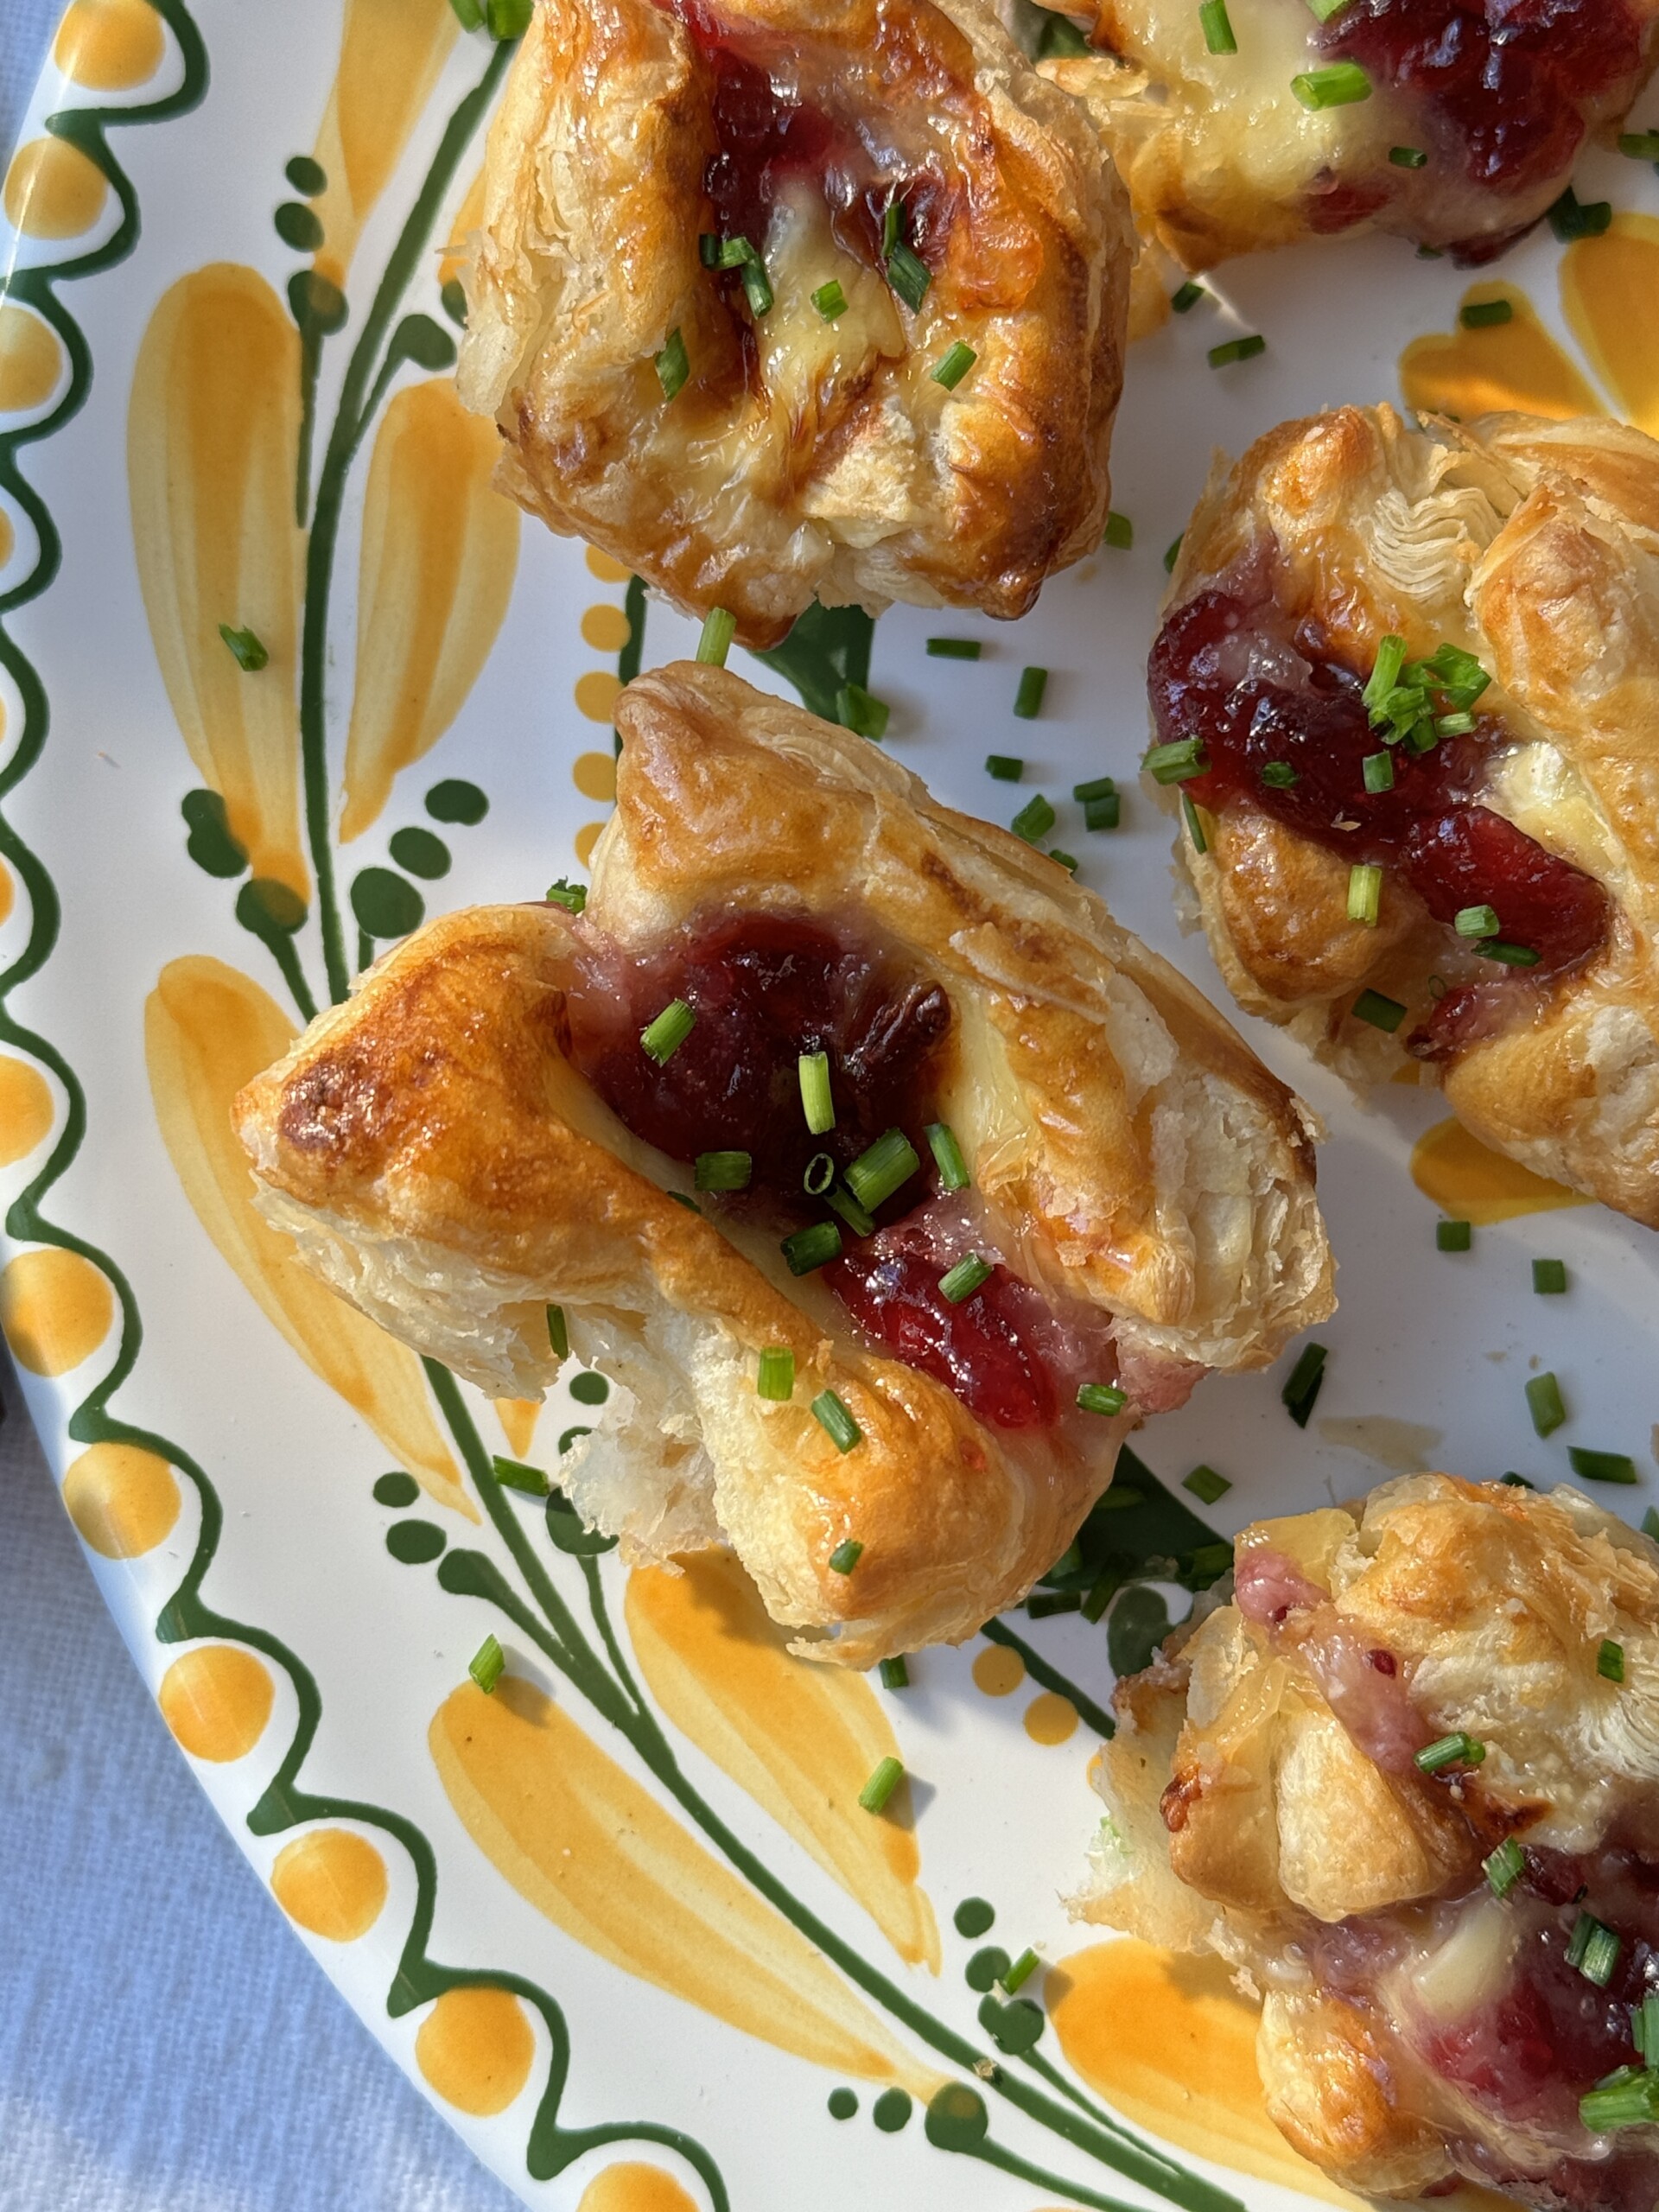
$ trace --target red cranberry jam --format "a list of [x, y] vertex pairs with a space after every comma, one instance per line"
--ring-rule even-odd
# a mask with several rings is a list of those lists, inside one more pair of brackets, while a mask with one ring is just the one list
[[[1501, 941], [1537, 955], [1535, 965], [1494, 973], [1501, 998], [1510, 999], [1516, 975], [1543, 982], [1589, 959], [1606, 942], [1608, 898], [1597, 880], [1548, 851], [1479, 801], [1488, 757], [1504, 734], [1492, 716], [1478, 715], [1474, 729], [1415, 753], [1406, 742], [1387, 747], [1366, 711], [1362, 679], [1332, 656], [1314, 625], [1293, 632], [1271, 599], [1209, 588], [1170, 615], [1151, 652], [1148, 690], [1160, 741], [1200, 737], [1208, 771], [1182, 786], [1194, 800], [1217, 814], [1242, 800], [1351, 861], [1380, 863], [1411, 887], [1435, 920], [1450, 925], [1462, 910], [1489, 905], [1497, 915]], [[1491, 1027], [1492, 984], [1478, 982], [1448, 993], [1410, 1044], [1421, 1058], [1447, 1058]], [[1395, 781], [1386, 791], [1367, 791], [1363, 762], [1386, 751]]]

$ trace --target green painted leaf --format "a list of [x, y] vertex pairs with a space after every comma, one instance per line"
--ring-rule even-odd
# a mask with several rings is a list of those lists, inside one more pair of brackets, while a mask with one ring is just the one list
[[439, 1557], [447, 1546], [445, 1532], [435, 1524], [422, 1520], [405, 1520], [393, 1524], [385, 1533], [386, 1549], [395, 1560], [405, 1564], [425, 1564]]
[[448, 874], [452, 864], [449, 849], [440, 837], [420, 827], [405, 827], [393, 833], [389, 846], [391, 857], [406, 872], [427, 880], [439, 880]]
[[1145, 1586], [1134, 1586], [1122, 1592], [1108, 1620], [1108, 1655], [1114, 1671], [1120, 1678], [1140, 1671], [1149, 1662], [1155, 1649], [1170, 1630], [1171, 1624], [1166, 1603], [1159, 1592]]
[[1001, 2050], [1007, 2055], [1022, 2055], [1033, 2048], [1042, 2035], [1046, 2023], [1042, 2009], [1029, 1999], [1017, 1997], [1004, 2003], [993, 1995], [987, 1995], [978, 2009], [979, 2024]]
[[452, 336], [434, 318], [419, 312], [404, 316], [395, 330], [389, 352], [390, 359], [406, 359], [423, 369], [435, 372], [453, 366], [456, 358], [456, 348]]
[[419, 1485], [405, 1471], [395, 1470], [380, 1476], [374, 1484], [372, 1494], [377, 1503], [391, 1509], [401, 1510], [414, 1504], [419, 1497]]
[[294, 250], [305, 252], [315, 252], [323, 243], [324, 232], [322, 224], [312, 208], [298, 201], [283, 202], [275, 212], [273, 221], [278, 235], [285, 244]]
[[350, 895], [351, 907], [360, 927], [370, 936], [388, 938], [402, 938], [420, 925], [424, 915], [424, 905], [419, 893], [405, 878], [383, 868], [372, 867], [360, 871], [351, 884]]
[[988, 1993], [1009, 1968], [1011, 1964], [1009, 1954], [1000, 1946], [988, 1946], [974, 1952], [964, 1971], [964, 1978], [969, 1988], [980, 1993]]
[[466, 328], [467, 318], [467, 309], [464, 288], [458, 278], [451, 278], [442, 286], [440, 296], [441, 304], [443, 311], [458, 327]]
[[295, 191], [308, 198], [314, 198], [326, 190], [327, 181], [326, 171], [314, 157], [302, 154], [291, 157], [285, 166], [284, 175]]
[[482, 789], [466, 779], [453, 779], [441, 781], [429, 789], [424, 799], [425, 809], [435, 820], [474, 827], [487, 815], [490, 802]]
[[210, 875], [228, 880], [240, 875], [248, 867], [248, 854], [230, 832], [225, 802], [219, 793], [204, 788], [188, 792], [181, 804], [181, 813], [188, 826], [187, 851], [191, 860]]
[[809, 710], [834, 723], [837, 719], [837, 699], [845, 687], [867, 687], [874, 620], [858, 607], [825, 608], [816, 602], [799, 617], [780, 646], [759, 652], [754, 657], [793, 684]]
[[348, 304], [340, 288], [313, 269], [296, 271], [289, 281], [287, 290], [290, 310], [300, 330], [308, 334], [332, 335], [344, 327], [348, 316]]
[[598, 1556], [616, 1548], [618, 1538], [585, 1529], [578, 1515], [561, 1491], [555, 1490], [547, 1500], [546, 1520], [549, 1536], [556, 1548], [572, 1556]]
[[303, 925], [308, 912], [306, 905], [289, 886], [274, 879], [253, 878], [239, 892], [236, 906], [236, 916], [241, 925], [263, 937], [273, 931], [289, 936]]
[[927, 2140], [935, 2146], [950, 2152], [966, 2152], [976, 2150], [988, 2132], [988, 2116], [983, 2098], [965, 2082], [948, 2082], [937, 2091], [928, 2105], [925, 2126]]

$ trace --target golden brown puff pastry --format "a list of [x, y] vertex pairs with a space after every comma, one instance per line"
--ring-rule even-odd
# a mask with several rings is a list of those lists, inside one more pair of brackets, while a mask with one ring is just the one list
[[[264, 1210], [316, 1270], [373, 1319], [494, 1395], [538, 1395], [558, 1371], [545, 1309], [563, 1307], [572, 1348], [617, 1383], [598, 1427], [559, 1473], [577, 1508], [641, 1560], [728, 1541], [780, 1621], [804, 1630], [814, 1653], [850, 1664], [970, 1633], [1052, 1564], [1108, 1479], [1120, 1436], [1139, 1414], [1181, 1402], [1204, 1370], [1258, 1367], [1333, 1304], [1306, 1114], [1208, 1006], [1053, 863], [1010, 835], [945, 810], [879, 748], [705, 665], [677, 664], [636, 681], [620, 698], [618, 808], [598, 844], [585, 914], [540, 904], [461, 912], [430, 925], [383, 960], [237, 1103]], [[835, 1126], [805, 1126], [802, 1053], [823, 1053]], [[828, 1265], [792, 1274], [779, 1234], [829, 1226]], [[757, 1356], [772, 1346], [793, 1353], [793, 1395], [772, 1402], [757, 1394]], [[929, 1128], [954, 1131], [970, 1181], [935, 1171]], [[667, 1053], [655, 1017], [679, 1004], [692, 1018]], [[896, 1162], [889, 1197], [865, 1172], [870, 1148]], [[832, 1438], [829, 1392], [853, 1421], [850, 1450]], [[847, 1543], [863, 1547], [850, 1573], [830, 1563]]]
[[[1376, 1082], [1415, 1061], [1483, 1141], [1653, 1226], [1659, 1215], [1659, 443], [1609, 422], [1546, 423], [1513, 415], [1412, 428], [1386, 409], [1345, 409], [1271, 431], [1207, 494], [1185, 536], [1149, 671], [1156, 737], [1199, 740], [1201, 772], [1167, 788], [1196, 802], [1205, 851], [1184, 831], [1179, 847], [1217, 962], [1243, 1006], [1281, 1024], [1355, 1082]], [[1394, 706], [1369, 708], [1363, 695], [1390, 634], [1405, 642]]]
[[[1236, 53], [1211, 54], [1196, 0], [1100, 0], [1071, 10], [1099, 54], [1045, 63], [1045, 73], [1085, 100], [1129, 190], [1138, 230], [1195, 272], [1237, 254], [1313, 238], [1381, 228], [1478, 263], [1490, 258], [1538, 219], [1566, 188], [1585, 138], [1623, 117], [1652, 67], [1655, 0], [1349, 0], [1330, 11], [1301, 0], [1228, 0]], [[1367, 96], [1310, 107], [1294, 86], [1332, 68], [1363, 71]]]
[[1569, 1488], [1549, 1495], [1426, 1473], [1388, 1483], [1362, 1504], [1256, 1523], [1239, 1537], [1233, 1599], [1211, 1605], [1116, 1694], [1120, 1725], [1093, 1777], [1109, 1807], [1076, 1910], [1082, 1916], [1186, 1952], [1216, 1951], [1264, 2005], [1257, 2052], [1270, 2111], [1295, 2149], [1358, 2191], [1415, 2196], [1458, 2175], [1499, 2188], [1541, 2212], [1651, 2212], [1659, 2190], [1659, 2079], [1622, 2101], [1580, 2101], [1636, 2058], [1630, 2008], [1659, 1986], [1659, 1548]]
[[[625, 562], [687, 611], [725, 607], [746, 645], [773, 645], [813, 598], [877, 611], [895, 598], [1020, 616], [1048, 576], [1098, 543], [1108, 505], [1108, 441], [1119, 393], [1132, 236], [1125, 197], [1084, 116], [1028, 65], [982, 0], [539, 0], [489, 137], [484, 226], [474, 245], [459, 386], [469, 407], [496, 416], [505, 441], [498, 485], [559, 532], [580, 534]], [[687, 367], [683, 387], [670, 397], [653, 361], [679, 346]], [[721, 270], [703, 265], [723, 239], [734, 256], [741, 238], [761, 259]]]

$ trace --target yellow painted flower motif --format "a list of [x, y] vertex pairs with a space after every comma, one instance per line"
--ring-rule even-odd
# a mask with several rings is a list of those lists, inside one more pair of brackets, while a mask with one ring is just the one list
[[[277, 880], [306, 899], [310, 882], [300, 842], [296, 666], [304, 543], [294, 518], [294, 490], [300, 414], [298, 332], [263, 276], [236, 264], [213, 264], [179, 279], [156, 308], [140, 348], [128, 413], [128, 471], [137, 563], [155, 650], [179, 726], [203, 782], [223, 797], [232, 833], [249, 854], [254, 876]], [[220, 635], [220, 623], [254, 632], [269, 658], [257, 673], [245, 672]]]
[[175, 1171], [201, 1225], [268, 1318], [310, 1368], [360, 1414], [395, 1459], [414, 1475], [434, 1499], [473, 1520], [480, 1518], [434, 1421], [419, 1361], [411, 1351], [349, 1307], [301, 1266], [289, 1240], [270, 1229], [254, 1211], [247, 1160], [231, 1125], [230, 1105], [238, 1089], [289, 1049], [297, 1033], [272, 999], [251, 981], [218, 960], [192, 956], [168, 963], [146, 1005], [146, 1055], [155, 1111]]
[[488, 657], [505, 614], [516, 571], [520, 511], [490, 487], [499, 442], [494, 424], [462, 409], [451, 378], [443, 378], [409, 385], [391, 399], [376, 437], [367, 484], [360, 557], [355, 689], [346, 754], [341, 840], [347, 842], [370, 827], [385, 804], [397, 774], [426, 753], [454, 721]]
[[342, 287], [364, 226], [394, 171], [454, 45], [460, 25], [448, 0], [346, 0], [338, 69], [314, 151], [327, 181], [312, 205], [323, 226], [324, 240], [315, 264], [320, 273]]

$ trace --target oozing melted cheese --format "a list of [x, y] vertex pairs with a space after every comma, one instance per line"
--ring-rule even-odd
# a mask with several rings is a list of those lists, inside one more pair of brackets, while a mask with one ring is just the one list
[[[824, 200], [806, 183], [794, 183], [775, 202], [764, 252], [774, 305], [754, 325], [761, 374], [773, 408], [787, 411], [792, 430], [804, 427], [816, 435], [879, 358], [899, 359], [906, 349], [904, 334], [887, 283], [875, 272], [842, 249], [835, 238]], [[832, 322], [813, 303], [812, 295], [831, 280], [838, 282], [849, 305]]]

